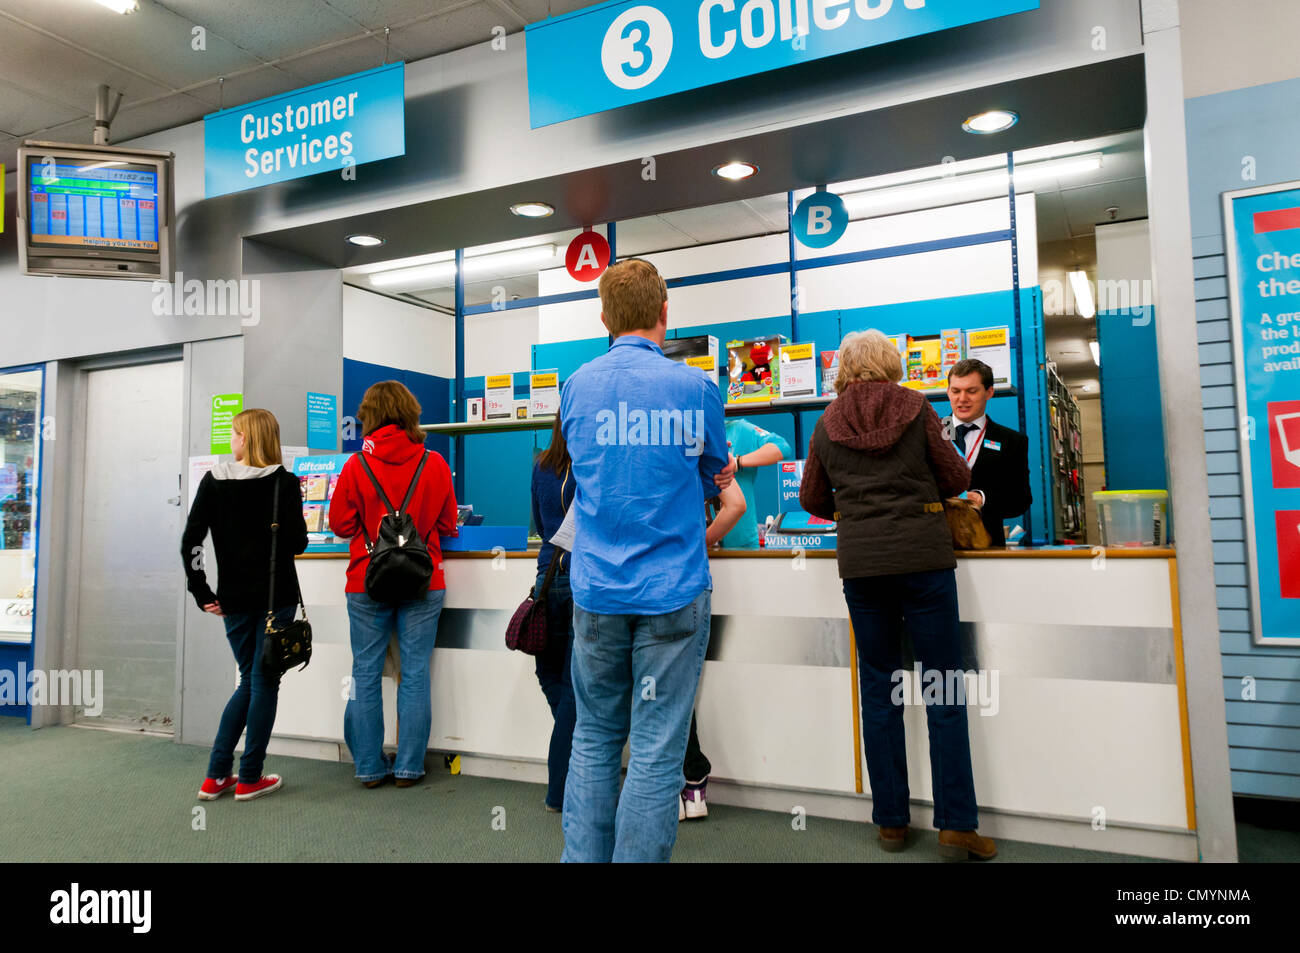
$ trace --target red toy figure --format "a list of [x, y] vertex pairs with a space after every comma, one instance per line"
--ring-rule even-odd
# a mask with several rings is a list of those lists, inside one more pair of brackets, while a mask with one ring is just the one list
[[742, 380], [749, 380], [759, 382], [765, 387], [771, 385], [772, 377], [770, 369], [771, 353], [771, 348], [768, 343], [761, 341], [751, 347], [749, 354], [753, 367], [742, 375]]

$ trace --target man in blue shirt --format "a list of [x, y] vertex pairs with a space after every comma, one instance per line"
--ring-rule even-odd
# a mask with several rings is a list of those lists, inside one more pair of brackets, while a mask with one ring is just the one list
[[[565, 861], [668, 861], [674, 844], [689, 721], [709, 637], [711, 581], [705, 544], [704, 500], [731, 482], [734, 466], [727, 449], [721, 398], [717, 383], [695, 369], [666, 359], [661, 350], [667, 329], [667, 286], [651, 264], [633, 258], [609, 267], [600, 279], [601, 319], [615, 339], [606, 354], [580, 367], [563, 386], [560, 406], [561, 428], [573, 462], [575, 538], [570, 575], [574, 604], [574, 638], [571, 670], [577, 714], [564, 801]], [[621, 796], [619, 786], [622, 749], [629, 741], [631, 754]]]

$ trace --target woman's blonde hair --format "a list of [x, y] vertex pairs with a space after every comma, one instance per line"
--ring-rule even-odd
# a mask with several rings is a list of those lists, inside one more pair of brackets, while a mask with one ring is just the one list
[[851, 332], [844, 337], [839, 348], [838, 371], [835, 383], [836, 394], [842, 393], [849, 383], [858, 380], [898, 383], [903, 377], [902, 361], [899, 352], [886, 336], [878, 330], [871, 329], [863, 332]]
[[426, 435], [419, 427], [421, 405], [409, 389], [397, 380], [380, 381], [369, 387], [363, 396], [358, 412], [362, 425], [362, 435], [367, 436], [384, 426], [392, 424], [403, 430], [412, 442], [423, 444]]
[[270, 411], [258, 408], [252, 408], [242, 411], [233, 418], [232, 429], [245, 437], [245, 464], [254, 467], [264, 467], [283, 463], [278, 421]]

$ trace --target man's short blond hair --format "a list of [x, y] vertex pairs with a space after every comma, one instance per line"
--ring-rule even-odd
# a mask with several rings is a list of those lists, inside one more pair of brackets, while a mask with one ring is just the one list
[[848, 384], [856, 380], [898, 383], [904, 375], [900, 354], [892, 342], [880, 331], [873, 329], [862, 332], [851, 332], [844, 337], [839, 350], [838, 371], [835, 387], [837, 393], [842, 393]]
[[604, 319], [610, 333], [615, 336], [633, 331], [651, 330], [657, 325], [663, 305], [667, 300], [666, 284], [654, 266], [643, 259], [630, 258], [609, 266], [599, 280], [599, 295]]

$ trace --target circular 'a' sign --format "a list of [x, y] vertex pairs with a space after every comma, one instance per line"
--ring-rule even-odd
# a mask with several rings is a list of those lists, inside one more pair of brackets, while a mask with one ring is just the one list
[[604, 236], [594, 231], [584, 231], [570, 242], [565, 255], [566, 269], [575, 280], [589, 282], [598, 279], [610, 262], [610, 246]]

